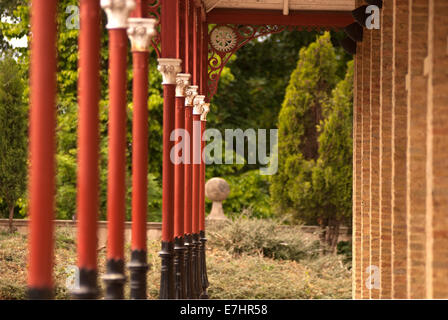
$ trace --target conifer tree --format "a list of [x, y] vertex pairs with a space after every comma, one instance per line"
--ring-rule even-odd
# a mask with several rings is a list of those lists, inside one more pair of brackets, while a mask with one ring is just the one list
[[321, 209], [319, 215], [324, 225], [329, 227], [325, 234], [325, 242], [329, 244], [332, 251], [336, 247], [339, 233], [339, 228], [342, 223], [347, 224], [351, 224], [352, 204], [352, 152], [353, 148], [352, 144], [353, 92], [353, 61], [349, 61], [346, 76], [344, 80], [340, 81], [333, 91], [331, 100], [325, 104], [323, 110], [325, 115], [325, 119], [320, 127], [319, 146], [319, 158], [313, 172], [313, 187], [317, 203], [319, 203]]
[[312, 172], [318, 157], [318, 125], [322, 119], [322, 107], [328, 100], [331, 92], [338, 80], [337, 73], [338, 64], [335, 51], [331, 43], [330, 34], [326, 32], [310, 45], [300, 50], [298, 65], [291, 75], [282, 107], [280, 112], [278, 125], [279, 131], [278, 160], [279, 168], [277, 174], [272, 176], [271, 192], [273, 208], [277, 213], [290, 214], [297, 220], [307, 223], [317, 223], [316, 211], [318, 206], [315, 200], [312, 183]]
[[21, 76], [20, 69], [14, 59], [6, 55], [0, 59], [0, 197], [7, 206], [8, 210], [10, 231], [13, 229], [12, 223], [14, 214], [14, 209], [17, 201], [24, 193], [26, 188], [27, 174], [27, 107], [23, 100], [24, 86]]

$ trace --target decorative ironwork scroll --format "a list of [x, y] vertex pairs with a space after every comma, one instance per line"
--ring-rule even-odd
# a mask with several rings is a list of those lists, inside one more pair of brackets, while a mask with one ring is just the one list
[[156, 18], [158, 22], [157, 23], [155, 27], [156, 31], [156, 35], [153, 38], [151, 42], [152, 47], [154, 48], [159, 59], [161, 56], [161, 40], [162, 42], [161, 35], [161, 17], [160, 13], [161, 3], [162, 0], [150, 0], [148, 6], [148, 13], [150, 17], [152, 17]]
[[286, 30], [293, 30], [295, 27], [280, 25], [243, 25], [222, 24], [214, 26], [209, 32], [208, 61], [208, 78], [207, 95], [209, 102], [216, 92], [218, 87], [218, 83], [223, 69], [235, 52], [249, 42], [254, 39], [271, 34], [279, 33]]

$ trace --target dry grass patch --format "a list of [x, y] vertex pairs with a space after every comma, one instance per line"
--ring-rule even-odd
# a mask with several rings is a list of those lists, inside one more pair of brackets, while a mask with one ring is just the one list
[[[243, 250], [236, 253], [230, 248], [224, 248], [223, 243], [212, 236], [208, 244], [207, 256], [208, 274], [210, 283], [209, 294], [212, 299], [311, 299], [334, 298], [349, 299], [351, 295], [351, 273], [338, 256], [316, 256], [314, 249], [311, 255], [303, 254], [303, 247], [298, 251], [290, 248], [282, 253], [278, 260], [263, 256], [263, 250], [249, 250], [249, 254]], [[26, 290], [28, 247], [27, 237], [16, 233], [12, 234], [0, 233], [0, 299], [24, 299]], [[69, 267], [76, 265], [76, 243], [73, 231], [66, 229], [58, 229], [55, 238], [55, 263], [54, 267], [56, 294], [56, 299], [66, 299], [70, 298], [69, 292], [66, 287]], [[149, 241], [148, 246], [148, 262], [152, 265], [148, 275], [148, 299], [157, 299], [160, 279], [160, 259], [158, 255], [161, 244], [157, 241]], [[101, 276], [105, 271], [105, 248], [98, 248], [99, 258], [99, 270]], [[287, 260], [286, 254], [290, 253], [300, 261]], [[127, 255], [126, 259], [129, 261], [130, 248], [127, 244], [126, 249]], [[306, 244], [304, 248], [311, 249], [315, 246]], [[127, 297], [129, 288], [125, 290]], [[102, 287], [101, 279], [98, 284]], [[301, 253], [297, 257], [296, 252]]]

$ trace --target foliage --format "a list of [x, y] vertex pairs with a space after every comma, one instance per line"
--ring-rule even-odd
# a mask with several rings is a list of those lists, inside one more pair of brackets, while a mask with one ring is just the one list
[[328, 103], [324, 105], [324, 112], [327, 116], [320, 126], [319, 147], [319, 158], [316, 166], [313, 172], [313, 185], [319, 202], [324, 209], [321, 215], [324, 219], [331, 220], [331, 219], [349, 224], [351, 220], [352, 194], [352, 144], [353, 90], [353, 60], [348, 63], [347, 73], [345, 79], [340, 81], [332, 93], [332, 98]]
[[0, 62], [0, 196], [7, 207], [11, 220], [15, 204], [25, 193], [27, 177], [27, 119], [27, 107], [23, 100], [24, 85], [19, 67], [12, 57], [4, 57]]
[[249, 219], [243, 216], [239, 216], [224, 225], [220, 224], [211, 227], [208, 232], [208, 236], [217, 246], [221, 246], [230, 252], [236, 255], [246, 254], [253, 255], [260, 255], [275, 259], [300, 261], [304, 259], [309, 259], [317, 257], [320, 251], [320, 245], [318, 240], [312, 239], [303, 232], [299, 226], [291, 226], [285, 225], [278, 221], [269, 219]]
[[322, 118], [322, 106], [328, 99], [332, 89], [337, 82], [335, 52], [330, 40], [330, 33], [326, 33], [309, 46], [300, 50], [299, 59], [296, 69], [292, 73], [278, 121], [279, 131], [278, 159], [279, 167], [278, 173], [272, 177], [271, 193], [274, 209], [279, 213], [292, 213], [295, 218], [307, 223], [315, 223], [315, 215], [311, 213], [315, 208], [314, 194], [311, 179], [314, 163], [318, 156], [317, 125]]
[[343, 223], [349, 223], [351, 214], [352, 170], [352, 101], [353, 63], [349, 62], [345, 79], [338, 83], [336, 55], [327, 32], [307, 48], [301, 50], [297, 68], [292, 74], [279, 119], [279, 173], [272, 177], [271, 192], [274, 208], [278, 214], [291, 214], [296, 221], [309, 224], [317, 224], [330, 229], [323, 234], [323, 240], [330, 245], [332, 251], [336, 245], [339, 232], [339, 226]]

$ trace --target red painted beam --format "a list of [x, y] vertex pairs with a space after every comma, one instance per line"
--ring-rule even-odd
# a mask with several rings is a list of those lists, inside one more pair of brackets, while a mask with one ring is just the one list
[[255, 25], [283, 25], [301, 27], [342, 28], [354, 22], [351, 12], [327, 11], [291, 11], [289, 15], [283, 15], [281, 11], [267, 10], [252, 10], [230, 9], [215, 9], [207, 14], [207, 24], [232, 24]]

